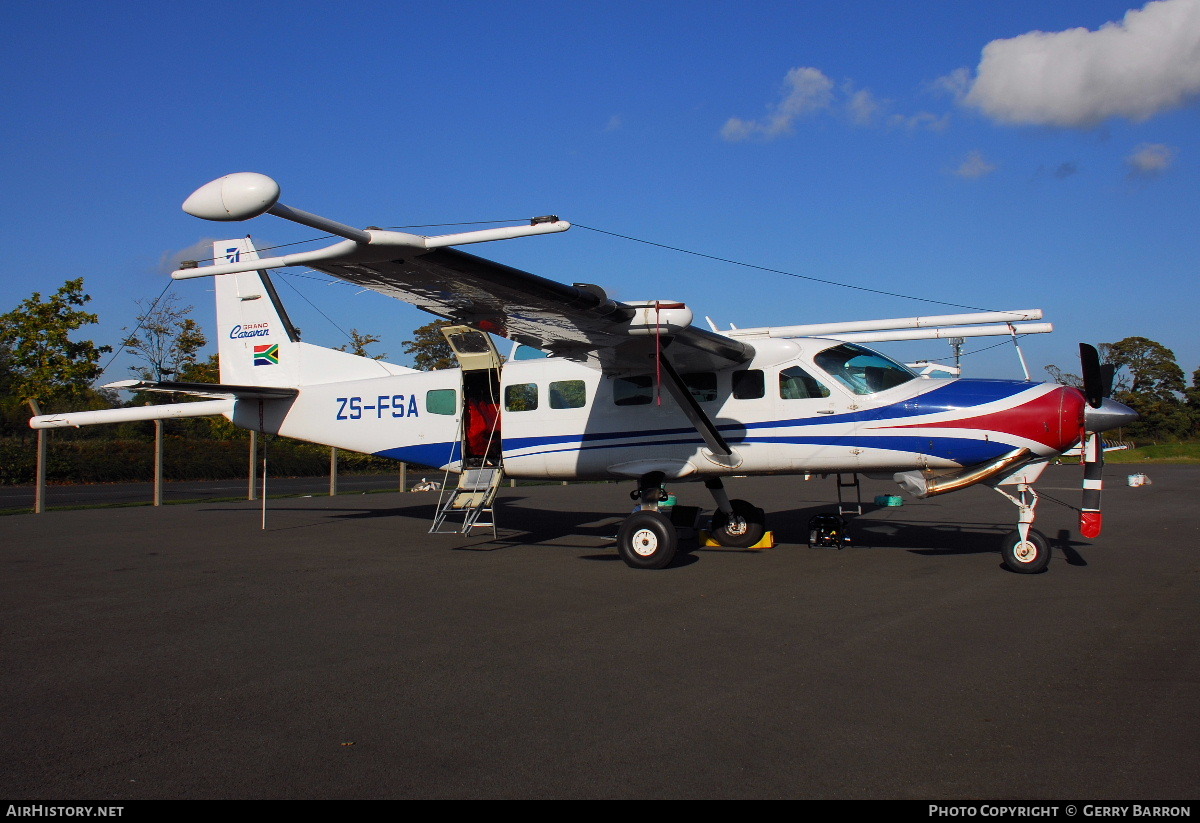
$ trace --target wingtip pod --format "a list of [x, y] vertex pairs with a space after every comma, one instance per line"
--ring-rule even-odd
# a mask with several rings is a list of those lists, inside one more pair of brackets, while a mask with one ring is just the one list
[[182, 205], [184, 211], [199, 218], [221, 222], [246, 220], [264, 214], [277, 203], [280, 195], [280, 188], [277, 182], [262, 173], [242, 172], [226, 175], [202, 186], [190, 195]]

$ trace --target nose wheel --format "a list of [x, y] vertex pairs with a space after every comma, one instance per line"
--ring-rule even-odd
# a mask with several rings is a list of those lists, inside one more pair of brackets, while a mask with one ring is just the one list
[[1019, 531], [1012, 532], [1005, 538], [1001, 552], [1005, 564], [1011, 571], [1027, 574], [1039, 573], [1046, 569], [1050, 559], [1050, 552], [1048, 542], [1040, 532], [1030, 529], [1024, 539]]
[[1031, 527], [1035, 519], [1038, 496], [1029, 482], [1020, 482], [1016, 484], [1016, 495], [1010, 494], [999, 486], [992, 486], [993, 490], [1005, 497], [1017, 506], [1019, 514], [1017, 530], [1006, 536], [1001, 547], [1001, 553], [1005, 564], [1011, 571], [1026, 574], [1040, 573], [1045, 570], [1050, 560], [1050, 551], [1048, 542], [1042, 534]]

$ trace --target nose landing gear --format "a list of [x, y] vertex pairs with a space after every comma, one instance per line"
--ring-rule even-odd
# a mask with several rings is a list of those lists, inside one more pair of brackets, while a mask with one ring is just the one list
[[1002, 557], [1006, 567], [1013, 572], [1028, 574], [1040, 573], [1046, 569], [1050, 560], [1050, 551], [1048, 542], [1042, 534], [1031, 527], [1035, 520], [1038, 497], [1031, 483], [1017, 481], [1015, 495], [1009, 493], [999, 486], [992, 486], [993, 490], [1007, 498], [1018, 507], [1019, 516], [1017, 530], [1006, 536], [1001, 548]]

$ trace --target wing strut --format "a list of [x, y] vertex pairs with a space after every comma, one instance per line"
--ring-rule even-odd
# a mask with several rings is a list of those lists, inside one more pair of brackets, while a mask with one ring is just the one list
[[658, 351], [658, 357], [666, 387], [713, 453], [728, 456], [734, 453], [712, 422], [705, 413], [666, 356], [664, 352]]

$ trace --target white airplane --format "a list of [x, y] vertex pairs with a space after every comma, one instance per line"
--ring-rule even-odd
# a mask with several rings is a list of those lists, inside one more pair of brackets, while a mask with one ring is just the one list
[[[760, 542], [767, 527], [763, 510], [725, 494], [724, 476], [820, 474], [884, 476], [921, 498], [982, 483], [1017, 505], [1017, 527], [1001, 544], [1005, 564], [1016, 572], [1040, 572], [1050, 560], [1048, 541], [1033, 528], [1038, 497], [1032, 486], [1050, 461], [1082, 442], [1085, 470], [1081, 532], [1089, 538], [1100, 534], [1100, 433], [1137, 419], [1134, 411], [1107, 398], [1094, 348], [1083, 345], [1085, 390], [1025, 380], [928, 379], [860, 344], [870, 341], [1051, 332], [1038, 310], [719, 331], [697, 328], [690, 308], [676, 301], [616, 302], [594, 284], [565, 285], [449, 248], [457, 245], [564, 231], [571, 225], [554, 217], [536, 218], [528, 225], [430, 237], [376, 229], [358, 229], [281, 204], [278, 183], [262, 174], [236, 173], [208, 183], [182, 205], [192, 216], [234, 222], [268, 213], [346, 238], [327, 248], [261, 260], [248, 238], [216, 243], [214, 265], [185, 264], [173, 278], [215, 277], [221, 384], [119, 382], [120, 388], [196, 394], [208, 401], [34, 417], [33, 428], [219, 414], [246, 428], [458, 472], [459, 484], [439, 506], [434, 529], [457, 511], [467, 532], [490, 505], [501, 477], [557, 480], [630, 479], [638, 505], [619, 528], [618, 550], [634, 568], [664, 568], [680, 551], [676, 524], [660, 509], [666, 481], [702, 481], [716, 502], [708, 531], [721, 546], [750, 547]], [[407, 302], [458, 324], [445, 330], [461, 368], [423, 372], [301, 342], [266, 272], [269, 268], [303, 265]], [[487, 332], [519, 343], [504, 363]]]

